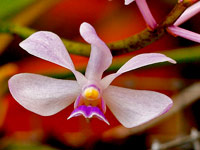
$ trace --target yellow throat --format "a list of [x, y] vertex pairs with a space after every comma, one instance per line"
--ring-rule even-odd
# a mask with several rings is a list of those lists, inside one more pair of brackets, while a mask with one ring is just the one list
[[90, 100], [94, 100], [98, 99], [100, 94], [99, 95], [99, 91], [95, 88], [93, 87], [89, 87], [85, 89], [83, 93], [83, 95], [86, 99]]

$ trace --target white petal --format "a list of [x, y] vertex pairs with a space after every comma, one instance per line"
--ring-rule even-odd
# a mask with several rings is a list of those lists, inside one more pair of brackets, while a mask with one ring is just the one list
[[200, 34], [198, 33], [193, 32], [176, 26], [171, 26], [167, 28], [167, 30], [175, 35], [179, 36], [184, 38], [195, 42], [200, 43]]
[[73, 63], [69, 55], [69, 54], [61, 40], [57, 35], [51, 32], [45, 31], [40, 31], [33, 34], [25, 40], [20, 43], [20, 47], [21, 47], [29, 53], [35, 56], [51, 62], [66, 68], [72, 71], [80, 84], [84, 84], [86, 81], [85, 77], [80, 73], [75, 70]]
[[112, 55], [109, 48], [107, 46], [97, 35], [95, 30], [90, 24], [86, 23], [82, 23], [80, 27], [80, 33], [81, 35], [84, 39], [86, 41], [90, 44], [91, 44], [91, 49], [90, 58], [87, 66], [86, 73], [86, 77], [91, 80], [94, 80], [99, 81], [101, 78], [104, 71], [109, 67], [112, 62]]
[[148, 26], [149, 27], [153, 30], [157, 27], [157, 23], [152, 14], [147, 4], [146, 0], [136, 0], [136, 3], [145, 21]]
[[141, 54], [134, 57], [124, 64], [116, 73], [112, 74], [109, 75], [103, 78], [100, 83], [104, 88], [108, 87], [110, 84], [115, 78], [123, 73], [139, 68], [145, 66], [156, 63], [163, 62], [167, 61], [172, 63], [176, 63], [175, 61], [168, 57], [162, 54], [156, 53], [147, 53], [145, 54]]
[[171, 107], [173, 103], [171, 99], [165, 95], [155, 92], [151, 91], [139, 90], [133, 90], [114, 86], [110, 86], [104, 91], [103, 96], [108, 106], [111, 111], [119, 121], [121, 124], [128, 128], [132, 128], [133, 127], [138, 126], [159, 116], [168, 111]]
[[80, 88], [77, 82], [76, 81], [68, 80], [55, 79], [39, 75], [33, 74], [25, 73], [23, 74], [18, 74], [12, 77], [9, 81], [9, 89], [12, 95], [17, 102], [27, 109], [33, 112], [43, 116], [47, 116], [52, 115], [60, 111], [71, 104], [76, 98], [80, 93]]
[[128, 5], [132, 2], [136, 0], [125, 0], [125, 5]]
[[191, 18], [195, 15], [199, 13], [200, 11], [200, 1], [198, 2], [197, 2], [185, 10], [182, 14], [176, 21], [174, 24], [175, 26], [179, 26], [180, 25]]

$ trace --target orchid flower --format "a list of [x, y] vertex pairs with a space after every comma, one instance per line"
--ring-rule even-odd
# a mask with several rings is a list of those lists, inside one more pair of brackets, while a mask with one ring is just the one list
[[[147, 0], [135, 0], [137, 5], [147, 25], [150, 29], [154, 30], [157, 26], [157, 24], [153, 16], [152, 17], [152, 13], [151, 13], [146, 1]], [[125, 5], [129, 5], [130, 3], [134, 1], [134, 0], [125, 0]]]
[[28, 73], [23, 73], [15, 75], [9, 80], [9, 89], [12, 95], [17, 102], [27, 109], [35, 113], [43, 116], [47, 116], [55, 114], [74, 102], [74, 109], [68, 119], [73, 117], [82, 115], [86, 118], [96, 117], [101, 120], [109, 124], [109, 123], [105, 116], [106, 104], [115, 116], [125, 127], [129, 128], [137, 126], [142, 124], [168, 111], [172, 104], [173, 103], [171, 99], [163, 94], [151, 91], [139, 90], [134, 90], [110, 85], [111, 82], [118, 76], [123, 73], [148, 65], [161, 62], [168, 61], [172, 63], [176, 62], [162, 54], [156, 53], [148, 53], [135, 56], [122, 66], [117, 72], [107, 76], [102, 79], [102, 73], [112, 64], [112, 57], [110, 49], [107, 46], [97, 35], [95, 30], [89, 23], [82, 23], [80, 27], [80, 33], [84, 40], [90, 44], [91, 44], [91, 52], [88, 64], [86, 70], [85, 76], [79, 72], [75, 70], [74, 66], [68, 52], [61, 40], [57, 35], [51, 32], [43, 31], [37, 32], [33, 34], [28, 38], [20, 43], [20, 46], [28, 52], [33, 55], [71, 70], [75, 76], [77, 81], [56, 79], [39, 75]]
[[167, 28], [168, 32], [172, 33], [173, 35], [182, 37], [196, 42], [200, 43], [200, 34], [196, 33], [193, 32], [179, 27], [177, 27], [186, 21], [188, 20], [195, 15], [200, 12], [200, 1], [197, 2], [185, 10], [183, 14], [179, 17], [173, 25]]

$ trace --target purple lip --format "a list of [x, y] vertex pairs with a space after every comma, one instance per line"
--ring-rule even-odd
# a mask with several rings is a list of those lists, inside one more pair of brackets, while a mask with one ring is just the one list
[[77, 108], [75, 109], [74, 110], [68, 118], [69, 119], [73, 117], [76, 117], [82, 115], [86, 118], [92, 118], [94, 116], [103, 121], [109, 125], [110, 125], [109, 123], [102, 112], [98, 107], [88, 106], [82, 105]]

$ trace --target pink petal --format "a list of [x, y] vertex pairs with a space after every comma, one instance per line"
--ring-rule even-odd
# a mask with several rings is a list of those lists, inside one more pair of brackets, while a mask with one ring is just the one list
[[107, 105], [111, 111], [119, 121], [121, 124], [128, 128], [130, 128], [138, 126], [159, 116], [168, 111], [171, 107], [173, 103], [171, 99], [165, 95], [155, 92], [151, 91], [139, 90], [133, 90], [114, 86], [110, 86], [104, 91], [103, 96], [106, 101]]
[[132, 2], [136, 0], [125, 0], [125, 5], [128, 5]]
[[91, 52], [90, 57], [86, 71], [86, 77], [91, 80], [96, 80], [96, 81], [100, 80], [104, 71], [109, 67], [112, 62], [112, 55], [109, 48], [107, 46], [97, 35], [95, 30], [90, 24], [86, 23], [82, 23], [80, 27], [80, 33], [82, 37], [83, 37], [85, 41], [91, 44]]
[[181, 37], [185, 38], [192, 41], [200, 43], [200, 34], [196, 33], [193, 32], [179, 27], [173, 26], [171, 26], [167, 28], [169, 32]]
[[27, 109], [35, 113], [43, 116], [47, 116], [52, 115], [60, 111], [71, 104], [76, 98], [80, 93], [81, 89], [76, 81], [68, 80], [55, 79], [39, 75], [26, 73], [22, 73], [24, 74], [18, 74], [12, 77], [9, 81], [9, 89], [12, 95], [17, 102]]
[[157, 26], [157, 24], [154, 18], [151, 13], [146, 1], [147, 0], [136, 0], [136, 4], [137, 2], [138, 7], [140, 10], [143, 16], [143, 17], [147, 24], [151, 29], [155, 29]]
[[109, 75], [103, 78], [100, 83], [103, 87], [104, 88], [108, 87], [110, 84], [115, 78], [123, 73], [139, 68], [145, 66], [156, 63], [163, 62], [167, 61], [173, 63], [177, 63], [174, 60], [162, 54], [156, 53], [147, 53], [145, 54], [141, 54], [134, 57], [124, 64], [116, 73], [112, 74]]
[[85, 77], [80, 73], [75, 70], [73, 63], [69, 55], [69, 54], [61, 40], [57, 35], [51, 32], [44, 31], [40, 31], [33, 34], [28, 38], [20, 43], [20, 46], [29, 53], [35, 56], [51, 62], [64, 67], [72, 71], [75, 75], [77, 79], [80, 84], [84, 84], [86, 81]]
[[191, 18], [195, 15], [200, 12], [200, 1], [198, 2], [197, 2], [185, 10], [183, 14], [178, 18], [174, 24], [174, 26], [179, 26], [180, 25]]
[[[148, 6], [146, 0], [135, 0], [138, 6], [139, 10], [140, 8], [140, 12], [141, 12], [144, 19], [148, 26], [149, 27], [154, 30], [157, 26], [157, 24], [153, 16], [152, 15]], [[134, 1], [134, 0], [125, 0], [125, 5], [129, 5], [130, 3]]]

